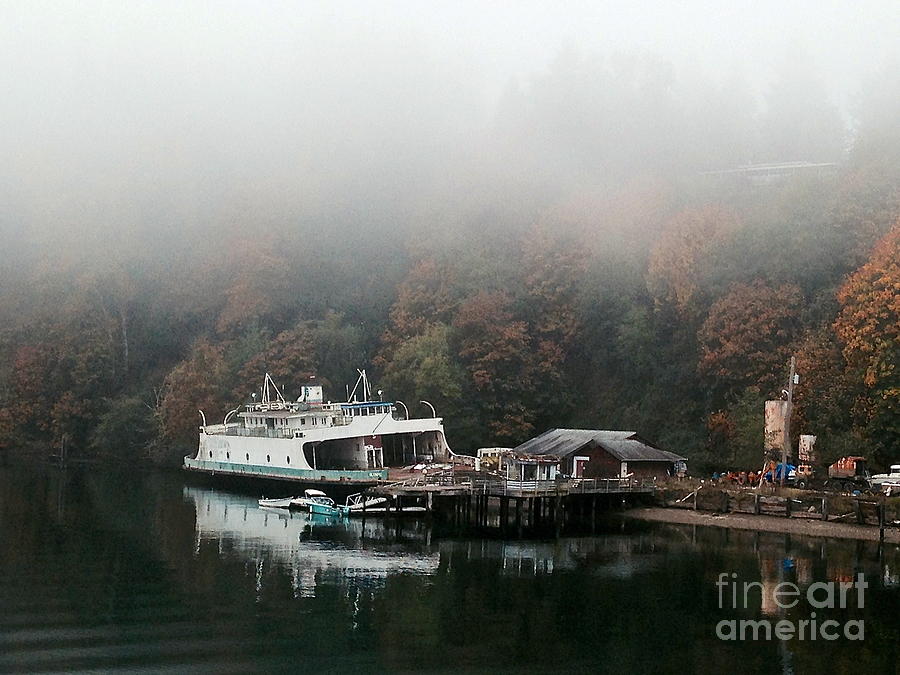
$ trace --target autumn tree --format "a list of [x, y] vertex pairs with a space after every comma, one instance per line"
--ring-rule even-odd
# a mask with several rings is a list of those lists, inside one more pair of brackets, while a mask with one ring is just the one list
[[198, 410], [204, 411], [210, 424], [217, 423], [224, 414], [230, 401], [227, 373], [223, 356], [223, 347], [211, 344], [207, 339], [200, 339], [193, 346], [188, 358], [178, 364], [165, 378], [158, 415], [163, 435], [170, 445], [182, 449], [187, 449], [196, 445], [198, 427], [201, 423]]
[[309, 325], [302, 323], [293, 328], [280, 333], [263, 345], [261, 350], [244, 363], [237, 375], [238, 383], [234, 391], [234, 397], [237, 402], [244, 401], [251, 393], [259, 389], [264, 373], [268, 373], [285, 396], [296, 396], [302, 385], [307, 383], [311, 377], [316, 375], [315, 347]]
[[830, 326], [823, 326], [805, 334], [796, 346], [796, 370], [801, 382], [794, 392], [794, 421], [792, 425], [799, 433], [818, 435], [820, 454], [834, 459], [852, 449], [846, 446], [850, 441], [841, 440], [852, 438], [852, 410], [857, 389], [848, 375], [846, 362], [841, 352], [841, 346]]
[[53, 375], [57, 359], [56, 351], [46, 343], [20, 346], [15, 353], [10, 397], [9, 414], [14, 425], [22, 431], [23, 436], [28, 437], [33, 436], [35, 432], [50, 431], [50, 414], [53, 404], [51, 387], [58, 383], [53, 381]]
[[403, 340], [422, 333], [429, 324], [436, 322], [449, 322], [459, 301], [458, 293], [455, 287], [456, 276], [451, 267], [431, 257], [417, 262], [409, 272], [398, 288], [397, 299], [390, 311], [390, 328], [384, 335], [383, 341], [387, 352], [393, 346]]
[[522, 297], [520, 316], [527, 321], [533, 351], [532, 366], [540, 384], [533, 393], [531, 404], [537, 416], [536, 421], [540, 426], [568, 416], [575, 399], [575, 388], [572, 375], [582, 364], [575, 364], [572, 358], [582, 325], [580, 298], [588, 263], [586, 250], [573, 238], [549, 231], [547, 227], [534, 227], [524, 238], [521, 257]]
[[709, 206], [685, 209], [667, 223], [651, 252], [647, 272], [647, 286], [658, 306], [672, 306], [682, 317], [690, 311], [693, 315], [699, 310], [698, 299], [704, 290], [704, 270], [709, 270], [716, 265], [716, 252], [722, 248], [728, 236], [738, 229], [739, 221], [734, 212], [719, 206]]
[[760, 468], [762, 461], [764, 419], [763, 414], [765, 398], [756, 387], [749, 387], [738, 395], [726, 410], [718, 410], [708, 415], [707, 420], [709, 463], [718, 470], [731, 469], [751, 471]]
[[534, 412], [527, 404], [527, 393], [541, 384], [535, 379], [532, 364], [531, 342], [525, 322], [514, 318], [511, 309], [511, 297], [505, 292], [482, 292], [462, 303], [453, 321], [460, 358], [468, 373], [474, 393], [479, 397], [483, 412], [483, 420], [493, 442], [499, 444], [517, 444], [525, 440], [533, 429]]
[[775, 288], [759, 281], [751, 284], [736, 284], [710, 307], [709, 314], [697, 334], [701, 349], [698, 371], [717, 395], [726, 398], [748, 387], [757, 387], [765, 395], [770, 395], [778, 390], [784, 376], [785, 364], [789, 361], [792, 344], [799, 332], [799, 320], [803, 297], [797, 286], [786, 284]]
[[865, 400], [860, 402], [860, 422], [877, 428], [881, 447], [890, 447], [900, 439], [900, 366], [897, 361], [900, 350], [900, 220], [889, 233], [878, 242], [867, 262], [849, 277], [838, 293], [841, 310], [834, 327], [841, 342], [844, 357], [865, 388]]

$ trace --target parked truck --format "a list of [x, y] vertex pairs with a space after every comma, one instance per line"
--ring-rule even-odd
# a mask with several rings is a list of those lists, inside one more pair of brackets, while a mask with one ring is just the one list
[[833, 490], [851, 492], [858, 490], [863, 491], [871, 489], [870, 476], [865, 457], [849, 456], [840, 459], [827, 468], [827, 478], [820, 476], [813, 466], [808, 464], [802, 464], [797, 467], [795, 485], [800, 488], [815, 487], [822, 487], [827, 490]]

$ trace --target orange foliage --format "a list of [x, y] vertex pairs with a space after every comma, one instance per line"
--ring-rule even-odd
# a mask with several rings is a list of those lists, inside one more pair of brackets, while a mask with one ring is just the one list
[[163, 396], [159, 411], [163, 432], [169, 440], [189, 446], [196, 444], [198, 428], [201, 422], [197, 409], [203, 410], [210, 424], [218, 423], [220, 415], [224, 416], [228, 400], [223, 384], [225, 377], [225, 366], [222, 347], [213, 345], [201, 338], [194, 346], [188, 359], [178, 364], [166, 377], [163, 387]]
[[717, 206], [707, 206], [702, 208], [684, 210], [667, 224], [651, 253], [647, 275], [647, 285], [657, 304], [673, 305], [681, 314], [685, 312], [700, 289], [702, 270], [710, 265], [709, 259], [716, 247], [720, 245], [725, 236], [738, 228], [738, 217], [732, 212]]
[[834, 325], [835, 330], [843, 345], [843, 353], [848, 363], [863, 370], [865, 386], [882, 389], [886, 388], [888, 396], [895, 397], [899, 395], [897, 359], [900, 348], [900, 221], [877, 243], [867, 263], [850, 276], [837, 294], [842, 309]]
[[453, 324], [460, 341], [459, 354], [488, 413], [488, 426], [496, 442], [515, 442], [523, 440], [532, 429], [531, 414], [524, 406], [522, 393], [531, 391], [534, 385], [530, 363], [530, 343], [526, 322], [514, 320], [510, 307], [512, 299], [504, 292], [481, 292], [460, 306]]
[[437, 261], [433, 258], [426, 258], [416, 263], [399, 287], [397, 299], [390, 312], [390, 329], [384, 333], [383, 342], [387, 351], [392, 351], [398, 344], [411, 337], [424, 333], [428, 325], [437, 322], [449, 323], [451, 315], [457, 303], [457, 296], [453, 286], [455, 275], [450, 267]]
[[12, 384], [13, 394], [9, 410], [14, 424], [27, 431], [30, 427], [44, 432], [50, 429], [50, 413], [53, 402], [48, 385], [53, 379], [53, 372], [57, 359], [56, 351], [44, 344], [22, 346], [15, 353], [13, 369], [14, 374]]
[[728, 293], [713, 304], [698, 334], [701, 347], [700, 372], [731, 393], [749, 386], [757, 386], [764, 393], [774, 393], [783, 379], [785, 366], [791, 356], [791, 345], [798, 331], [802, 297], [798, 287], [788, 284], [774, 288], [758, 281], [753, 284], [735, 284]]
[[720, 456], [724, 455], [724, 450], [735, 434], [735, 426], [733, 422], [726, 411], [719, 410], [708, 415], [706, 423], [708, 435], [708, 446], [713, 449], [716, 455]]
[[528, 306], [534, 317], [531, 323], [533, 333], [540, 338], [539, 350], [549, 362], [545, 365], [554, 366], [560, 360], [566, 348], [575, 338], [579, 328], [579, 320], [575, 303], [587, 266], [588, 257], [585, 249], [574, 242], [553, 234], [543, 227], [535, 227], [524, 240], [521, 267], [524, 271], [524, 288], [528, 295]]
[[296, 328], [282, 332], [267, 344], [265, 350], [250, 359], [241, 369], [238, 375], [240, 382], [234, 393], [237, 400], [242, 400], [251, 392], [256, 390], [260, 386], [264, 373], [268, 372], [286, 397], [296, 396], [299, 392], [299, 388], [315, 374], [315, 348], [310, 333], [303, 325]]

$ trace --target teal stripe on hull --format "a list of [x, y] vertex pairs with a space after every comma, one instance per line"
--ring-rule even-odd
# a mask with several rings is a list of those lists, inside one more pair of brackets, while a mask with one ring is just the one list
[[371, 482], [388, 479], [388, 469], [362, 470], [332, 470], [302, 469], [240, 464], [197, 459], [184, 457], [184, 469], [209, 473], [216, 473], [243, 476], [254, 476], [258, 477], [321, 482], [327, 481], [340, 482]]

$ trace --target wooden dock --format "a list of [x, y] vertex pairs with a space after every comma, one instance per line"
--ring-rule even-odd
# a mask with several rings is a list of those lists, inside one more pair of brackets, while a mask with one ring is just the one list
[[473, 472], [446, 472], [421, 476], [368, 489], [366, 495], [386, 497], [391, 505], [381, 510], [381, 515], [401, 515], [411, 508], [457, 527], [522, 533], [526, 530], [555, 531], [558, 535], [563, 528], [594, 529], [599, 514], [647, 500], [657, 490], [653, 480], [620, 478], [606, 479], [562, 479], [550, 481], [512, 481]]

